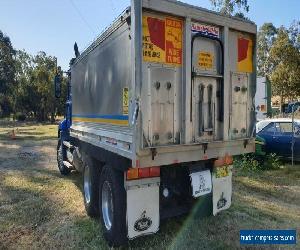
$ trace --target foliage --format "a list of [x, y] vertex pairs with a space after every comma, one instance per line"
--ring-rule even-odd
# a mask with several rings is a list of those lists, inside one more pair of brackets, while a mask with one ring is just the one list
[[35, 93], [35, 97], [40, 98], [34, 103], [36, 112], [36, 116], [39, 121], [47, 120], [50, 113], [52, 117], [54, 117], [55, 111], [55, 106], [56, 100], [53, 93], [53, 81], [56, 71], [56, 66], [55, 57], [47, 56], [45, 52], [40, 52], [33, 58], [33, 62], [35, 66], [32, 72], [31, 77], [31, 82], [34, 87]]
[[35, 89], [31, 81], [31, 76], [34, 68], [32, 56], [28, 54], [24, 51], [16, 51], [16, 79], [18, 87], [15, 91], [15, 104], [16, 112], [25, 113], [29, 115], [30, 111], [35, 110], [34, 103], [38, 98], [35, 95]]
[[249, 12], [249, 7], [248, 0], [210, 0], [215, 9], [220, 12], [227, 15], [235, 15], [242, 18], [246, 18], [245, 17], [242, 11]]
[[[54, 96], [54, 85], [53, 81], [56, 71], [56, 58], [48, 55], [44, 52], [40, 52], [36, 55], [31, 55], [24, 51], [15, 51], [8, 37], [3, 35], [4, 34], [0, 31], [0, 83], [0, 116], [1, 112], [7, 116], [11, 113], [19, 113], [23, 115], [29, 116], [39, 121], [45, 121], [50, 119], [54, 121], [56, 115], [60, 115], [64, 113], [64, 99], [57, 100]], [[64, 77], [63, 82], [63, 96], [66, 96], [66, 80]]]
[[11, 92], [13, 91], [15, 74], [15, 62], [14, 58], [15, 52], [13, 48], [9, 37], [5, 35], [0, 30], [0, 116], [3, 117], [9, 116], [9, 115], [13, 108], [12, 101]]
[[298, 20], [299, 21], [294, 20], [288, 30], [290, 37], [290, 38], [292, 42], [299, 51], [300, 48], [300, 21]]
[[234, 17], [238, 17], [238, 18], [246, 20], [251, 21], [247, 16], [244, 16], [246, 15], [242, 12], [238, 12], [234, 14]]
[[300, 21], [294, 21], [288, 28], [282, 27], [277, 28], [271, 23], [266, 23], [259, 29], [257, 43], [257, 57], [258, 74], [261, 76], [267, 76], [271, 81], [273, 94], [281, 96], [281, 103], [284, 103], [284, 99], [293, 100], [300, 95]]
[[254, 154], [246, 154], [236, 158], [234, 161], [234, 167], [246, 170], [255, 171], [259, 170], [260, 168], [259, 160], [255, 159]]
[[[286, 28], [280, 27], [276, 38], [270, 50], [269, 60], [272, 65], [272, 72], [270, 73], [270, 77], [272, 85], [273, 93], [276, 95], [280, 95], [282, 99], [287, 98], [291, 101], [300, 95], [300, 51], [295, 42], [295, 34], [291, 34]], [[299, 36], [299, 33], [296, 35]]]
[[269, 75], [270, 74], [272, 70], [272, 66], [269, 60], [270, 51], [273, 44], [276, 38], [277, 32], [277, 28], [271, 23], [264, 23], [260, 28], [258, 32], [257, 41], [257, 63], [258, 75], [263, 76]]
[[281, 163], [277, 155], [273, 153], [267, 155], [263, 166], [264, 166], [264, 169], [268, 169], [272, 170], [279, 169], [281, 165]]
[[30, 56], [24, 51], [18, 51], [16, 59], [17, 63], [17, 76], [18, 88], [16, 91], [16, 111], [17, 111], [31, 115], [39, 121], [43, 121], [48, 120], [50, 116], [52, 121], [53, 121], [58, 110], [63, 104], [56, 100], [53, 93], [53, 81], [56, 71], [56, 63], [55, 58], [51, 56], [47, 56], [45, 52], [40, 52], [35, 56]]
[[275, 154], [269, 154], [265, 156], [258, 156], [254, 154], [246, 154], [241, 156], [240, 156], [235, 159], [234, 164], [235, 167], [238, 168], [248, 171], [272, 170], [279, 169], [281, 164], [279, 159], [277, 155]]

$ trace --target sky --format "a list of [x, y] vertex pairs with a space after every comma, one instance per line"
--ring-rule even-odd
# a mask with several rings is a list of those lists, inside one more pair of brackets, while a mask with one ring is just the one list
[[[15, 49], [24, 49], [31, 54], [35, 54], [40, 51], [45, 51], [47, 54], [58, 57], [58, 64], [67, 70], [70, 59], [74, 56], [73, 45], [76, 40], [80, 50], [84, 49], [106, 27], [130, 4], [130, 0], [0, 0], [0, 30], [11, 38], [12, 43]], [[278, 27], [282, 25], [289, 26], [294, 19], [300, 20], [300, 0], [249, 0], [250, 8], [250, 12], [246, 15], [259, 26], [266, 22], [271, 22]], [[209, 0], [182, 0], [180, 1], [199, 6], [204, 8], [211, 9], [211, 5]]]

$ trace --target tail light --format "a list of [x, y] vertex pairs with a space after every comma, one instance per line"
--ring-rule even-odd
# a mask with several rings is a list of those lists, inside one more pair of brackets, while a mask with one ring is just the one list
[[150, 178], [151, 177], [159, 177], [160, 175], [160, 167], [151, 167], [149, 171]]
[[151, 169], [147, 168], [139, 168], [138, 171], [138, 178], [148, 178], [150, 174], [149, 171]]
[[126, 174], [127, 180], [143, 179], [144, 178], [159, 177], [160, 175], [160, 167], [150, 167], [146, 168], [132, 168], [127, 171], [127, 176]]
[[127, 173], [127, 180], [131, 180], [140, 178], [138, 176], [138, 168], [132, 168], [128, 170]]

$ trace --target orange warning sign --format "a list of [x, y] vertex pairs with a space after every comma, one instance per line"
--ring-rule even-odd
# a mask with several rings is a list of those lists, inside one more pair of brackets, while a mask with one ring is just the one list
[[239, 72], [243, 72], [252, 73], [253, 71], [253, 44], [252, 40], [245, 38], [242, 37], [238, 38], [238, 70]]
[[182, 35], [183, 23], [181, 20], [173, 18], [160, 18], [143, 15], [143, 57], [144, 61], [149, 62], [163, 63], [175, 65], [182, 65]]

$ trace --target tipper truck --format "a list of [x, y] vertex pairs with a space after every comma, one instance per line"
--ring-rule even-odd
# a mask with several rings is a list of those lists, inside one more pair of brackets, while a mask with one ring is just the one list
[[[110, 246], [119, 246], [136, 237], [156, 233], [159, 229], [161, 220], [187, 213], [196, 206], [201, 213], [207, 215], [215, 215], [231, 206], [232, 196], [232, 174], [233, 156], [254, 152], [255, 148], [254, 130], [255, 124], [256, 60], [256, 25], [250, 21], [227, 16], [173, 0], [132, 0], [130, 6], [85, 50], [81, 54], [76, 50], [76, 58], [71, 60], [68, 76], [68, 90], [65, 119], [59, 124], [57, 154], [59, 171], [65, 176], [75, 169], [83, 173], [83, 194], [85, 207], [89, 216], [100, 217], [104, 235]], [[55, 96], [60, 97], [61, 78], [58, 74], [55, 78]]]

